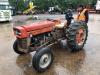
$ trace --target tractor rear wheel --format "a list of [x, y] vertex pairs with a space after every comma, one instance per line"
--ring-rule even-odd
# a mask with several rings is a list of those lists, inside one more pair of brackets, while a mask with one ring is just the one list
[[72, 23], [69, 27], [67, 31], [67, 41], [68, 47], [71, 49], [69, 50], [73, 52], [74, 50], [74, 52], [77, 51], [81, 50], [84, 46], [84, 45], [86, 42], [88, 34], [88, 27], [86, 23], [82, 22], [74, 22], [76, 23]]

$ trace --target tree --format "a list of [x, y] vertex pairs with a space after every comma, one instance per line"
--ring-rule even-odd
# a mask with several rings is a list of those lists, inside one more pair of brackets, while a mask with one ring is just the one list
[[[96, 4], [97, 0], [32, 0], [35, 6], [37, 6], [37, 10], [38, 9], [42, 11], [47, 11], [49, 7], [52, 7], [57, 5], [62, 9], [60, 10], [64, 11], [68, 8], [72, 8], [76, 9], [79, 4], [82, 4], [86, 6], [88, 5], [92, 5], [92, 6]], [[11, 5], [16, 7], [18, 10], [22, 10], [25, 9], [24, 0], [9, 0], [9, 1]]]
[[20, 11], [19, 10], [21, 11], [25, 9], [24, 2], [24, 0], [9, 0], [10, 5], [15, 8], [16, 11]]

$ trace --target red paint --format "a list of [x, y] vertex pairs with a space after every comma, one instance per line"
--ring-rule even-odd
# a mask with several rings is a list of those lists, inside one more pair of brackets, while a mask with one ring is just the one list
[[46, 20], [46, 21], [35, 23], [30, 24], [25, 26], [20, 26], [14, 27], [14, 29], [19, 30], [21, 33], [21, 35], [17, 35], [15, 34], [17, 38], [24, 38], [29, 37], [30, 34], [35, 35], [42, 34], [43, 33], [52, 31], [53, 27], [55, 24], [55, 22], [50, 21]]

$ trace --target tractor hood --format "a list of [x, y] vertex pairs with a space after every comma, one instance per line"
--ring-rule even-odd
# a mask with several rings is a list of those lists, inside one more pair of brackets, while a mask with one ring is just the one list
[[55, 26], [55, 22], [50, 21], [46, 20], [46, 21], [39, 22], [37, 23], [33, 23], [28, 25], [22, 26], [18, 26], [13, 28], [14, 32], [14, 34], [15, 34], [17, 38], [26, 38], [30, 36], [31, 35], [36, 35], [41, 34], [52, 31], [53, 29], [54, 24]]
[[41, 21], [43, 22], [33, 23], [25, 26], [21, 26], [28, 32], [30, 31], [39, 30], [45, 28], [52, 27], [56, 24], [55, 23], [51, 21]]

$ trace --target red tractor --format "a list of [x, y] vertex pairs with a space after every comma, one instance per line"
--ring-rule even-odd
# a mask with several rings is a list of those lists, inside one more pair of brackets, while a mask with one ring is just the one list
[[71, 23], [68, 27], [65, 23], [65, 26], [64, 23], [60, 23], [62, 22], [58, 20], [54, 20], [50, 19], [42, 22], [34, 23], [29, 25], [23, 26], [18, 26], [13, 28], [15, 36], [16, 36], [16, 39], [13, 45], [13, 48], [16, 53], [20, 54], [20, 55], [29, 53], [35, 51], [35, 55], [33, 57], [32, 62], [32, 66], [34, 67], [36, 71], [40, 72], [44, 72], [45, 70], [49, 68], [53, 61], [53, 55], [52, 51], [51, 46], [57, 43], [62, 40], [66, 39], [67, 45], [69, 48], [71, 52], [76, 51], [77, 51], [81, 50], [84, 46], [84, 45], [86, 42], [88, 34], [88, 27], [86, 23], [82, 22], [77, 22]]

